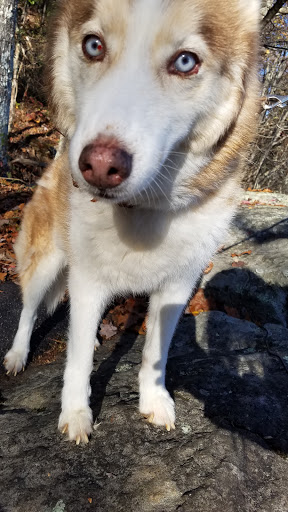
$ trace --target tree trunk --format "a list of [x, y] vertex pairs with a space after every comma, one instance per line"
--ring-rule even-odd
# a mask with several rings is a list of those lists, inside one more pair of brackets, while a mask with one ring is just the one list
[[276, 0], [275, 4], [270, 7], [262, 20], [262, 26], [265, 27], [276, 15], [286, 2], [286, 0]]
[[13, 76], [13, 62], [14, 50], [15, 30], [17, 10], [17, 0], [0, 0], [0, 174], [5, 175], [7, 172], [7, 142], [9, 119], [12, 80]]

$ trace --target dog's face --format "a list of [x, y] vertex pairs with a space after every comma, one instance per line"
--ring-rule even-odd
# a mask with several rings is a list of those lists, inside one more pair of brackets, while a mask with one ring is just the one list
[[95, 196], [103, 196], [110, 201], [152, 205], [167, 201], [173, 207], [186, 202], [189, 195], [189, 183], [210, 161], [218, 144], [222, 143], [226, 133], [234, 129], [241, 111], [250, 76], [255, 74], [256, 37], [258, 21], [258, 0], [178, 0], [72, 0], [61, 3], [52, 50], [52, 96], [58, 116], [59, 127], [67, 133], [70, 140], [70, 160], [73, 177], [81, 188], [88, 190]]

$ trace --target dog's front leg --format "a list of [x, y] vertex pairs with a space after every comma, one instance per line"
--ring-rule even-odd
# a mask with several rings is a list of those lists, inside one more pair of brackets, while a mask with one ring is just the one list
[[91, 393], [90, 382], [90, 376], [92, 369], [96, 330], [108, 299], [108, 291], [100, 286], [95, 286], [95, 282], [91, 281], [91, 277], [78, 268], [71, 268], [69, 280], [69, 289], [71, 305], [70, 318], [70, 328], [67, 352], [67, 361], [64, 376], [64, 385], [62, 393], [62, 411], [59, 420], [59, 428], [62, 433], [67, 433], [70, 440], [78, 444], [82, 441], [88, 443], [88, 437], [92, 431], [92, 412], [89, 406], [89, 397]]
[[172, 337], [180, 316], [191, 294], [194, 283], [180, 282], [166, 284], [163, 288], [152, 295], [150, 300], [146, 340], [143, 352], [142, 366], [139, 374], [140, 394], [140, 413], [147, 417], [149, 422], [158, 425], [165, 425], [167, 430], [175, 427], [175, 411], [174, 402], [167, 390], [165, 386], [165, 371], [169, 347]]

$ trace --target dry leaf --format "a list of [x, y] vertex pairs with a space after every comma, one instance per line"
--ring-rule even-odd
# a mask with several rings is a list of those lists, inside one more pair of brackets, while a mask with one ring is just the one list
[[206, 275], [210, 273], [214, 266], [213, 262], [210, 262], [206, 269], [204, 270], [204, 274], [206, 274]]
[[116, 327], [110, 322], [102, 322], [99, 333], [100, 333], [101, 336], [106, 338], [107, 339], [111, 339], [117, 332], [117, 327]]
[[240, 261], [236, 262], [236, 261], [232, 263], [232, 267], [235, 268], [241, 268], [245, 266], [245, 262], [244, 261]]
[[193, 297], [190, 301], [185, 313], [189, 313], [194, 315], [204, 311], [210, 311], [216, 308], [215, 303], [212, 298], [207, 298], [205, 295], [204, 290], [201, 288], [197, 290], [197, 291]]
[[232, 258], [239, 257], [243, 255], [248, 255], [252, 254], [252, 251], [250, 250], [246, 250], [240, 253], [232, 253], [231, 256]]

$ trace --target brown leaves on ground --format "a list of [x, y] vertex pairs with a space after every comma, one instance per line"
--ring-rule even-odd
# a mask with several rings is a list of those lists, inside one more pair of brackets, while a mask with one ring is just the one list
[[99, 333], [103, 339], [110, 339], [115, 335], [127, 330], [135, 332], [139, 334], [144, 334], [146, 330], [146, 326], [145, 322], [147, 311], [147, 299], [138, 297], [134, 298], [130, 297], [130, 298], [121, 300], [118, 304], [114, 305], [108, 312], [102, 322]]
[[204, 312], [214, 311], [218, 311], [225, 312], [229, 316], [240, 319], [244, 319], [249, 321], [253, 321], [250, 317], [249, 313], [246, 309], [244, 304], [240, 305], [232, 304], [226, 304], [214, 297], [212, 292], [206, 293], [208, 292], [200, 287], [195, 293], [188, 305], [185, 311], [185, 314], [192, 314], [193, 316], [197, 316]]
[[194, 295], [190, 301], [185, 311], [186, 314], [191, 314], [194, 316], [196, 316], [203, 312], [214, 310], [216, 309], [216, 305], [214, 300], [210, 298], [205, 295], [205, 290], [201, 288], [199, 288]]
[[11, 177], [21, 179], [30, 184], [34, 182], [36, 178], [42, 175], [44, 169], [49, 163], [54, 156], [59, 141], [60, 135], [51, 123], [49, 113], [46, 107], [40, 102], [30, 97], [19, 104], [15, 110], [13, 125], [9, 137], [8, 151], [10, 159], [10, 163]]
[[254, 189], [250, 187], [249, 188], [248, 186], [247, 191], [252, 192], [258, 192], [273, 193], [273, 191], [272, 190], [268, 188], [260, 189]]
[[244, 256], [242, 255], [251, 255], [252, 253], [252, 251], [250, 250], [244, 250], [246, 251], [242, 251], [241, 253], [232, 253], [231, 256], [232, 258]]
[[275, 204], [267, 202], [265, 202], [257, 200], [242, 200], [241, 202], [241, 206], [248, 206], [248, 209], [251, 209], [255, 207], [256, 206], [275, 207], [275, 206], [280, 207], [287, 207], [287, 205], [283, 204]]
[[64, 352], [66, 349], [66, 345], [65, 341], [59, 340], [51, 340], [51, 344], [49, 348], [43, 353], [36, 357], [32, 362], [39, 366], [49, 364], [56, 361], [59, 354]]
[[[5, 211], [0, 213], [0, 281], [11, 280], [17, 280], [16, 264], [16, 260], [13, 246], [16, 240], [18, 233], [25, 203], [22, 202], [10, 210]], [[27, 192], [27, 187], [18, 183], [12, 183], [0, 177], [1, 192], [0, 197], [4, 206], [6, 200], [10, 194], [19, 194], [19, 198], [23, 199], [21, 194]], [[27, 197], [31, 195], [30, 193]]]
[[231, 256], [234, 260], [231, 265], [234, 268], [241, 268], [245, 266], [246, 264], [246, 262], [238, 258], [245, 256], [249, 256], [253, 253], [252, 252], [251, 250], [245, 250], [239, 253], [232, 253]]

